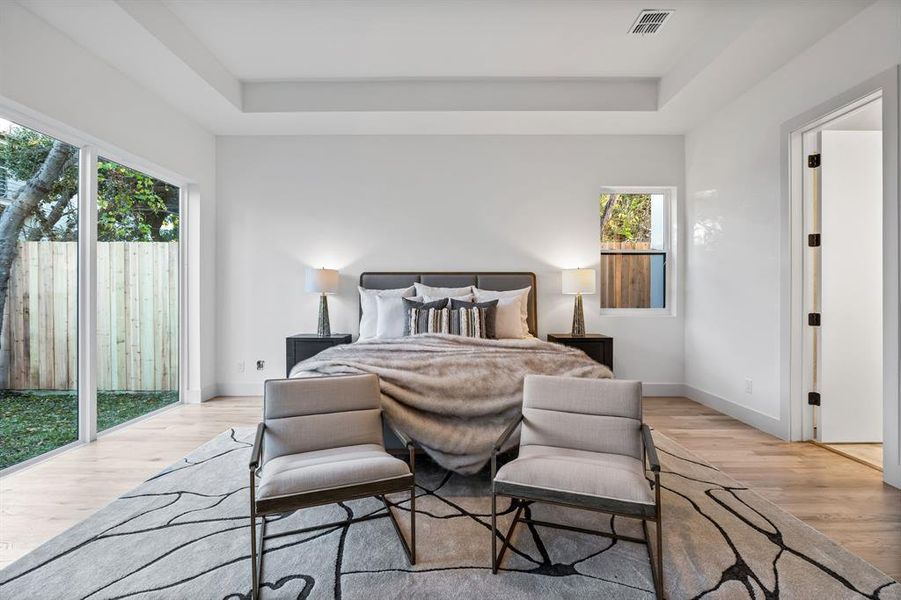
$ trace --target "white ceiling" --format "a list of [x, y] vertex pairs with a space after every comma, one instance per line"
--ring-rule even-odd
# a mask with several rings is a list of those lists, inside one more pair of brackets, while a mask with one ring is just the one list
[[21, 4], [216, 134], [494, 134], [682, 133], [866, 7], [873, 0], [667, 0], [658, 6], [676, 11], [658, 35], [641, 37], [626, 33], [641, 9], [656, 7], [643, 0], [324, 0], [320, 1], [256, 0], [20, 0]]
[[728, 1], [718, 0], [666, 0], [666, 6], [677, 10], [659, 36], [628, 35], [629, 28], [647, 0], [595, 1], [550, 0], [428, 1], [416, 2], [374, 0], [333, 2], [233, 1], [226, 4], [209, 0], [164, 0], [166, 4], [236, 77], [242, 80], [431, 77], [658, 77], [667, 74], [705, 32], [728, 24]]

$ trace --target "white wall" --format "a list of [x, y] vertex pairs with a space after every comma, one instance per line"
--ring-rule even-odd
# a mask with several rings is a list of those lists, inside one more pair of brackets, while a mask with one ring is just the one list
[[[681, 203], [684, 145], [682, 136], [328, 136], [284, 137], [219, 137], [217, 151], [218, 225], [218, 378], [221, 394], [260, 394], [263, 379], [284, 376], [286, 334], [315, 331], [318, 298], [303, 292], [303, 269], [309, 266], [341, 269], [341, 293], [329, 299], [333, 332], [358, 331], [357, 279], [362, 270], [523, 270], [537, 273], [540, 334], [570, 330], [573, 298], [560, 294], [562, 268], [581, 266], [599, 268], [598, 194], [603, 185], [676, 186]], [[586, 297], [586, 328], [615, 336], [615, 369], [619, 377], [639, 378], [648, 383], [679, 384], [683, 381], [683, 317], [601, 317], [597, 295]], [[266, 360], [267, 370], [258, 373], [253, 366], [257, 358]], [[242, 374], [236, 368], [241, 360], [247, 367]]]
[[215, 167], [215, 140], [212, 135], [116, 70], [16, 3], [0, 1], [0, 115], [4, 108], [18, 108], [39, 122], [49, 123], [61, 129], [71, 129], [74, 136], [92, 138], [101, 149], [115, 150], [118, 155], [151, 164], [191, 182], [190, 219], [191, 250], [202, 268], [189, 273], [191, 327], [192, 339], [199, 342], [190, 354], [188, 396], [191, 401], [209, 397], [214, 391], [215, 338], [213, 293], [215, 286], [215, 207], [214, 203]]
[[[782, 267], [787, 258], [782, 251], [781, 226], [787, 210], [781, 203], [781, 124], [901, 62], [901, 2], [882, 0], [869, 7], [732, 102], [686, 136], [686, 216], [687, 226], [685, 355], [687, 392], [693, 397], [777, 435], [788, 437], [788, 397], [784, 393], [782, 364], [790, 358], [784, 355], [780, 335], [780, 311], [785, 292], [781, 287]], [[745, 378], [753, 379], [753, 394], [744, 393]]]

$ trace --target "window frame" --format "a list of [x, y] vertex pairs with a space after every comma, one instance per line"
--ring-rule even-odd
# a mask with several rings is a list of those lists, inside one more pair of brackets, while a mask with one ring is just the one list
[[[0, 478], [48, 459], [60, 453], [94, 441], [98, 438], [167, 410], [189, 402], [189, 364], [195, 341], [188, 333], [190, 301], [188, 290], [191, 240], [188, 218], [190, 198], [196, 187], [190, 179], [145, 160], [136, 155], [6, 99], [0, 98], [0, 116], [13, 122], [76, 147], [79, 151], [78, 260], [77, 288], [78, 308], [77, 322], [78, 438], [68, 444], [0, 470]], [[178, 243], [179, 285], [178, 401], [100, 432], [97, 431], [97, 400], [96, 379], [97, 357], [96, 305], [97, 285], [97, 160], [100, 155], [107, 159], [178, 187], [180, 191], [179, 200], [180, 226]]]
[[[677, 222], [677, 192], [675, 186], [602, 186], [598, 195], [611, 194], [633, 194], [664, 195], [664, 203], [663, 250], [621, 250], [606, 252], [600, 247], [602, 241], [598, 241], [598, 275], [601, 279], [601, 269], [600, 262], [602, 254], [664, 254], [664, 308], [606, 308], [600, 306], [601, 298], [599, 293], [598, 305], [601, 315], [607, 316], [674, 317], [677, 313], [677, 243], [678, 237]], [[599, 284], [604, 285], [602, 279]]]

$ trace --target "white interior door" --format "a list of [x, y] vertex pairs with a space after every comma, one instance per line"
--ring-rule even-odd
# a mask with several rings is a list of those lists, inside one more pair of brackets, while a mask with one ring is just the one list
[[819, 374], [821, 396], [819, 442], [882, 442], [883, 375], [882, 304], [882, 135], [880, 131], [822, 131], [820, 135], [821, 227], [822, 238], [820, 271], [821, 287], [820, 365]]

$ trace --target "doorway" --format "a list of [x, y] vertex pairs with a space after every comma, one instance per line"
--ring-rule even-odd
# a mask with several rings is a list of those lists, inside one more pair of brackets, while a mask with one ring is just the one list
[[802, 357], [803, 379], [808, 408], [805, 412], [807, 440], [876, 469], [883, 470], [883, 249], [882, 96], [877, 93], [823, 117], [801, 132], [803, 169], [802, 188], [802, 220], [806, 249], [802, 263], [804, 317], [802, 328]]

